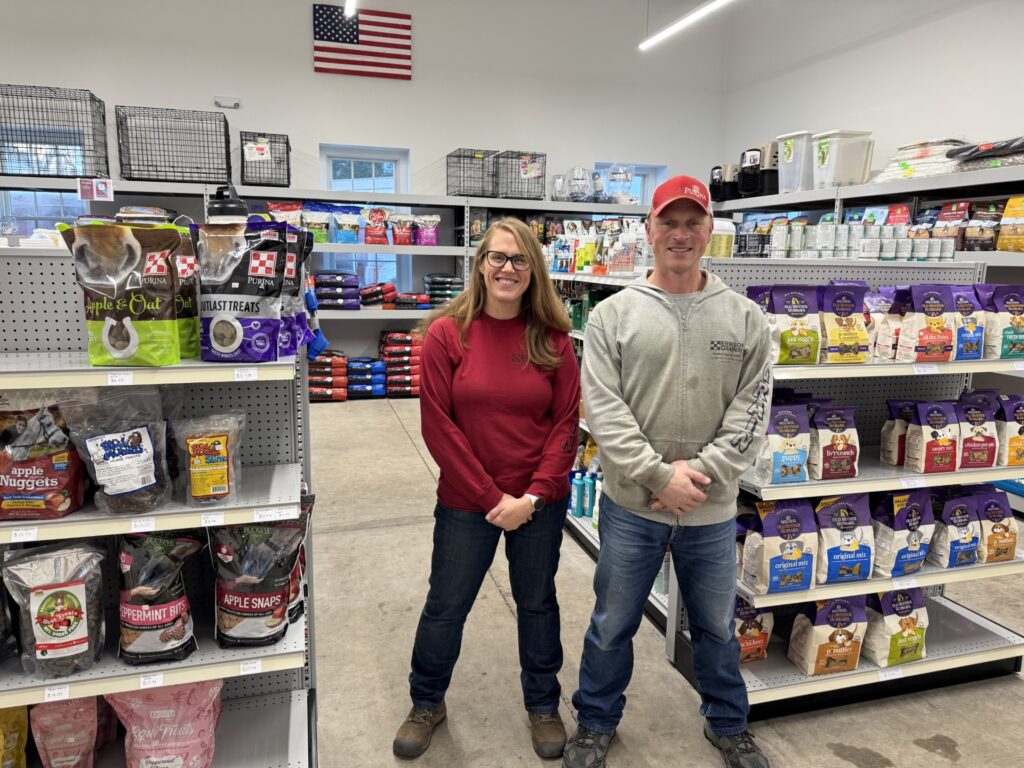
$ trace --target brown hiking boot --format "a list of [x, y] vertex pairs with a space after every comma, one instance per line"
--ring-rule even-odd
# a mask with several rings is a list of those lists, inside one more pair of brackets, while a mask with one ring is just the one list
[[396, 756], [406, 758], [415, 758], [424, 753], [430, 745], [433, 731], [446, 717], [446, 707], [444, 701], [436, 708], [431, 710], [414, 706], [399, 729], [393, 742], [393, 752]]
[[566, 732], [562, 719], [557, 711], [550, 714], [529, 714], [532, 743], [535, 752], [540, 758], [551, 759], [561, 757], [566, 743]]

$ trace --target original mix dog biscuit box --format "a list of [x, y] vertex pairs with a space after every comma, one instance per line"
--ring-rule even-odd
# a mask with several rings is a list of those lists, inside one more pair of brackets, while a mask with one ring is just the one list
[[873, 525], [876, 549], [874, 571], [876, 576], [885, 578], [906, 576], [918, 572], [926, 560], [935, 525], [931, 499], [927, 489], [885, 494], [872, 511]]
[[753, 528], [748, 532], [743, 549], [743, 581], [757, 593], [769, 593], [806, 590], [814, 588], [814, 568], [817, 533], [813, 510], [806, 499], [757, 502], [758, 516]]
[[864, 580], [870, 577], [873, 565], [874, 536], [867, 494], [852, 494], [821, 499], [816, 506], [816, 514], [819, 537], [817, 576], [818, 583], [835, 583]]
[[944, 568], [950, 568], [973, 565], [977, 562], [977, 552], [980, 540], [980, 524], [977, 513], [976, 499], [972, 496], [948, 498], [943, 502], [941, 510], [936, 517], [934, 535], [929, 550], [928, 561]]

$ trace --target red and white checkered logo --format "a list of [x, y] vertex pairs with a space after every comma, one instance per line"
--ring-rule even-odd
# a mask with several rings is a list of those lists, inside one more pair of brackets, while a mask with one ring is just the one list
[[180, 279], [188, 279], [194, 275], [198, 268], [198, 262], [196, 257], [191, 255], [182, 255], [177, 257], [177, 266], [178, 274]]
[[248, 272], [249, 276], [273, 278], [275, 274], [277, 252], [270, 252], [252, 251], [250, 257], [250, 263]]
[[293, 253], [286, 253], [286, 260], [284, 277], [291, 279], [295, 278], [297, 274], [297, 254]]
[[143, 276], [163, 276], [168, 274], [168, 261], [169, 251], [165, 250], [158, 252], [150, 252], [146, 254], [144, 265]]

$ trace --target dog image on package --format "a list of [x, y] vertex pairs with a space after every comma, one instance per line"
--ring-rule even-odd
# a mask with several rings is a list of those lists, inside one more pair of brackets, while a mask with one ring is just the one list
[[867, 626], [862, 652], [867, 659], [879, 667], [885, 668], [920, 660], [926, 657], [925, 635], [929, 621], [924, 593], [919, 587], [867, 595]]
[[847, 582], [865, 580], [871, 576], [873, 565], [874, 539], [868, 494], [851, 494], [821, 499], [818, 503], [815, 512], [818, 526], [819, 540], [817, 571], [818, 584]]
[[952, 360], [981, 360], [984, 352], [985, 316], [973, 285], [953, 285], [951, 289], [955, 311], [954, 316], [955, 341]]
[[869, 362], [871, 355], [868, 330], [865, 318], [865, 296], [868, 291], [867, 285], [834, 285], [824, 286], [820, 308], [821, 342], [821, 362], [833, 364], [857, 364]]
[[1016, 559], [1019, 526], [1011, 508], [1005, 491], [999, 490], [986, 486], [982, 486], [973, 491], [981, 530], [981, 540], [978, 550], [978, 560], [983, 563], [1004, 562]]
[[743, 582], [759, 594], [807, 590], [814, 588], [815, 551], [817, 544], [817, 534], [814, 513], [808, 500], [757, 501], [758, 517], [747, 534], [743, 549]]
[[955, 471], [958, 462], [960, 435], [960, 424], [952, 403], [939, 403], [919, 403], [912, 414], [912, 419], [908, 427], [906, 442], [906, 468], [919, 473], [939, 473]]
[[816, 290], [814, 286], [794, 286], [776, 286], [772, 288], [770, 317], [774, 318], [774, 323], [770, 322], [772, 336], [774, 359], [778, 364], [812, 365], [818, 362], [820, 339], [820, 325]]
[[763, 443], [755, 464], [755, 470], [761, 482], [776, 484], [807, 482], [808, 478], [807, 469], [807, 462], [810, 445], [810, 437], [807, 405], [772, 405], [767, 430], [767, 440]]
[[977, 561], [981, 530], [977, 512], [976, 500], [972, 495], [956, 498], [949, 498], [944, 502], [941, 513], [936, 520], [933, 538], [929, 548], [928, 561], [944, 568], [951, 568], [974, 565]]
[[856, 410], [854, 406], [842, 406], [827, 404], [817, 408], [811, 418], [810, 441], [810, 450], [808, 465], [811, 478], [817, 480], [831, 480], [857, 477], [860, 443], [854, 418]]
[[951, 289], [948, 285], [911, 285], [911, 307], [903, 319], [897, 349], [896, 360], [903, 362], [949, 362], [953, 353], [954, 308]]
[[816, 675], [857, 670], [867, 624], [865, 597], [860, 596], [808, 603], [794, 619], [787, 656], [804, 675]]
[[958, 418], [960, 430], [960, 450], [957, 456], [957, 469], [970, 469], [989, 468], [995, 466], [998, 454], [998, 435], [994, 413], [988, 405], [981, 403], [959, 402], [953, 405]]
[[1024, 396], [1016, 395], [1001, 395], [1000, 400], [1000, 410], [997, 415], [998, 466], [1024, 466]]
[[740, 646], [740, 664], [765, 659], [774, 623], [773, 613], [770, 609], [756, 608], [740, 596], [736, 596], [734, 618], [734, 631]]
[[872, 519], [875, 541], [875, 554], [874, 575], [885, 578], [908, 576], [918, 572], [926, 561], [935, 526], [935, 522], [930, 495], [926, 489], [886, 494], [872, 512]]
[[985, 347], [984, 358], [1005, 359], [1024, 358], [1024, 286], [1012, 285], [988, 286], [993, 289], [988, 317], [988, 330], [985, 336]]

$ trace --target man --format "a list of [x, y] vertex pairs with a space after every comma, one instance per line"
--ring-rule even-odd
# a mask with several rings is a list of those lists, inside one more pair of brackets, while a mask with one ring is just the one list
[[646, 227], [655, 262], [654, 270], [598, 305], [590, 315], [585, 338], [582, 380], [588, 425], [597, 444], [605, 477], [600, 505], [600, 553], [594, 580], [596, 603], [585, 639], [578, 690], [573, 698], [580, 725], [564, 751], [564, 768], [601, 768], [622, 714], [633, 664], [632, 640], [642, 619], [644, 604], [669, 546], [689, 621], [706, 738], [721, 751], [728, 768], [768, 768], [769, 764], [747, 730], [748, 699], [739, 670], [739, 647], [732, 630], [735, 593], [735, 521], [738, 478], [753, 462], [764, 438], [771, 393], [770, 333], [767, 323], [757, 305], [727, 288], [719, 278], [699, 268], [713, 229], [708, 189], [699, 180], [680, 175], [657, 187]]

